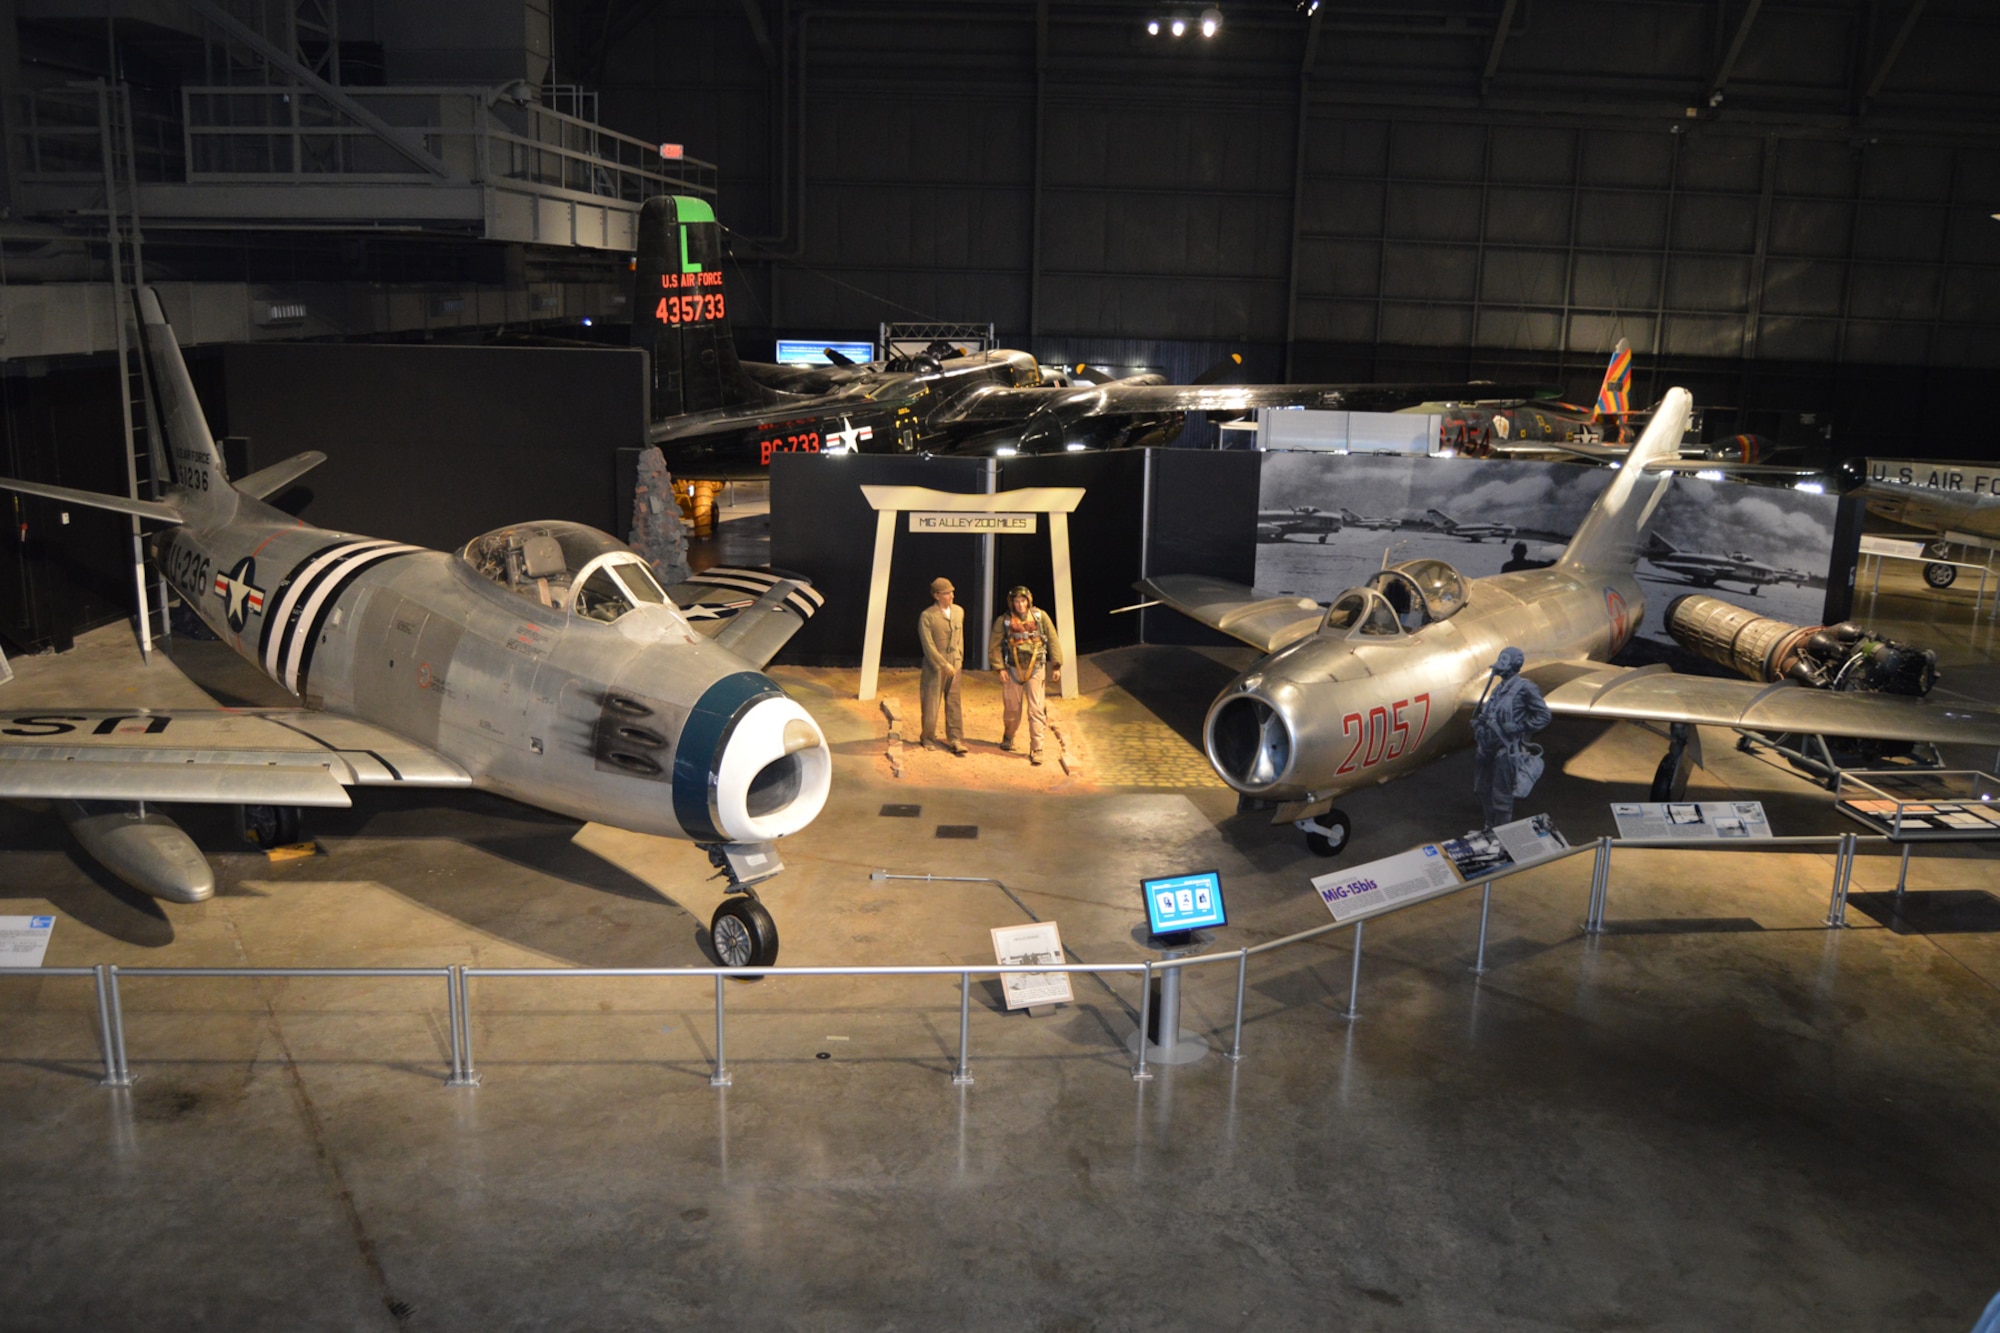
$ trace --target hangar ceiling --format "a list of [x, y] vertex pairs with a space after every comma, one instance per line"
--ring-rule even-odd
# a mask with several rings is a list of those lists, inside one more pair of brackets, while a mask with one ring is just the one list
[[1408, 4], [1226, 3], [1217, 39], [1148, 37], [1148, 17], [1195, 16], [1200, 5], [1116, 4], [585, 0], [557, 11], [557, 67], [600, 92], [605, 123], [641, 137], [672, 138], [720, 166], [720, 217], [736, 232], [764, 325], [828, 333], [900, 318], [990, 320], [1039, 349], [1153, 340], [1254, 347], [1268, 374], [1541, 376], [1589, 388], [1616, 338], [1632, 340], [1646, 393], [1666, 374], [1708, 383], [1710, 399], [1797, 408], [1840, 377], [1992, 369], [2000, 352], [2000, 95], [1989, 72], [2000, 51], [2000, 7], [1983, 0], [1434, 0]]

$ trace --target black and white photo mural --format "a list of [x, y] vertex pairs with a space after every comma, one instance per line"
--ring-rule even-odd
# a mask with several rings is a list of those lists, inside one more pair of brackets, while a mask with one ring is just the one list
[[[1556, 561], [1585, 514], [1614, 474], [1610, 468], [1559, 462], [1269, 452], [1262, 458], [1255, 584], [1263, 593], [1307, 596], [1326, 602], [1383, 566], [1421, 557], [1444, 559], [1469, 579]], [[1674, 482], [1649, 528], [1649, 544], [1636, 572], [1648, 600], [1638, 635], [1621, 660], [1693, 662], [1665, 634], [1664, 609], [1681, 592], [1701, 591], [1781, 620], [1817, 625], [1824, 617], [1830, 575], [1844, 584], [1854, 552], [1835, 552], [1838, 496], [1682, 476]]]

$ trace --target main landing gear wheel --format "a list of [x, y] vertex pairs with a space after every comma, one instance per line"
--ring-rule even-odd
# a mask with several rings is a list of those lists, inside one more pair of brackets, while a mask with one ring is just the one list
[[1696, 735], [1690, 724], [1674, 723], [1669, 726], [1670, 742], [1669, 748], [1656, 769], [1648, 799], [1654, 803], [1678, 802], [1684, 800], [1692, 770], [1701, 762]]
[[747, 896], [730, 896], [718, 907], [710, 923], [711, 944], [719, 964], [726, 967], [765, 967], [774, 965], [779, 952], [779, 937], [773, 918], [757, 898]]
[[1942, 589], [1950, 587], [1956, 580], [1958, 570], [1955, 565], [1944, 563], [1927, 563], [1923, 568], [1923, 576], [1926, 583], [1934, 589]]
[[1337, 856], [1345, 849], [1350, 837], [1351, 825], [1348, 816], [1337, 810], [1331, 810], [1312, 819], [1298, 821], [1298, 825], [1304, 833], [1308, 849], [1318, 856], [1325, 857]]
[[237, 808], [239, 834], [245, 842], [263, 850], [297, 844], [302, 839], [303, 811], [297, 806], [245, 805]]

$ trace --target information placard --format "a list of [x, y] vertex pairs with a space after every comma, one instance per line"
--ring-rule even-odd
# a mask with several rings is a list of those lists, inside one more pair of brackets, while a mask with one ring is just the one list
[[1385, 906], [1413, 901], [1458, 887], [1460, 878], [1438, 845], [1429, 844], [1353, 868], [1314, 877], [1311, 882], [1336, 922]]
[[1512, 866], [1524, 866], [1547, 858], [1567, 849], [1569, 844], [1548, 814], [1541, 814], [1506, 824], [1490, 831], [1472, 832], [1440, 844], [1440, 848], [1464, 878], [1470, 879]]
[[[1002, 967], [1017, 966], [1058, 965], [1067, 961], [1055, 921], [991, 929], [996, 959]], [[1069, 973], [1002, 972], [1002, 988], [1008, 1010], [1074, 1001]]]
[[1700, 840], [1717, 839], [1767, 839], [1775, 836], [1760, 802], [1730, 802], [1613, 803], [1612, 811], [1620, 838], [1649, 840], [1672, 839]]
[[55, 921], [54, 916], [0, 916], [0, 968], [37, 968], [42, 965]]

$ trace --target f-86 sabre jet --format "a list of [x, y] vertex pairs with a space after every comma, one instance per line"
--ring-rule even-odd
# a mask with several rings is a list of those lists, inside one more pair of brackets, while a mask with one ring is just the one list
[[828, 799], [831, 754], [816, 722], [760, 669], [820, 601], [804, 581], [731, 570], [709, 591], [677, 585], [712, 633], [698, 632], [636, 554], [604, 532], [557, 520], [512, 524], [448, 553], [312, 527], [262, 502], [324, 459], [309, 452], [230, 483], [155, 293], [141, 289], [138, 305], [166, 442], [174, 485], [156, 502], [2, 479], [5, 488], [126, 513], [164, 525], [150, 540], [153, 562], [187, 604], [222, 639], [303, 703], [295, 709], [60, 710], [0, 718], [0, 797], [51, 799], [86, 850], [120, 878], [163, 899], [198, 902], [214, 892], [214, 873], [186, 835], [148, 803], [223, 803], [246, 807], [245, 831], [266, 845], [298, 838], [298, 806], [349, 806], [351, 787], [474, 787], [575, 818], [704, 845], [732, 888], [710, 923], [716, 956], [727, 965], [766, 965], [777, 956], [778, 931], [751, 886], [781, 868], [773, 843], [809, 825]]
[[1168, 443], [1191, 412], [1238, 412], [1280, 406], [1386, 411], [1440, 399], [1528, 398], [1539, 390], [1529, 385], [1173, 385], [1154, 373], [1064, 387], [1045, 383], [1035, 357], [1026, 351], [994, 350], [969, 356], [931, 355], [825, 367], [775, 366], [742, 361], [735, 346], [724, 279], [722, 230], [705, 200], [663, 195], [642, 205], [634, 270], [632, 341], [651, 354], [653, 420], [647, 432], [676, 478], [730, 480], [766, 476], [773, 455], [791, 452], [1023, 454]]
[[1959, 567], [1944, 559], [1951, 549], [1953, 535], [1962, 535], [1983, 546], [2000, 542], [2000, 469], [1988, 464], [1910, 460], [1858, 459], [1842, 465], [1842, 484], [1853, 493], [1862, 495], [1870, 513], [1919, 529], [1941, 538], [1929, 552], [1939, 559], [1925, 565], [1922, 574], [1929, 585], [1940, 590], [1955, 583]]
[[1466, 580], [1444, 560], [1418, 559], [1387, 567], [1323, 608], [1311, 599], [1275, 595], [1201, 576], [1162, 576], [1137, 584], [1143, 592], [1268, 654], [1219, 694], [1205, 715], [1204, 747], [1217, 773], [1246, 799], [1276, 805], [1275, 823], [1294, 822], [1317, 853], [1333, 855], [1349, 840], [1350, 820], [1332, 805], [1345, 792], [1402, 777], [1471, 740], [1470, 721], [1492, 662], [1510, 644], [1526, 654], [1525, 674], [1543, 689], [1549, 709], [1558, 715], [1665, 722], [1676, 736], [1661, 773], [1678, 772], [1694, 724], [1891, 740], [2000, 744], [2000, 709], [1883, 694], [1837, 693], [1795, 685], [1679, 675], [1662, 666], [1623, 668], [1605, 665], [1632, 636], [1645, 611], [1644, 593], [1634, 573], [1647, 527], [1673, 477], [1647, 465], [1674, 457], [1692, 406], [1686, 390], [1671, 389], [1626, 464], [1607, 486], [1559, 560], [1549, 567]]

